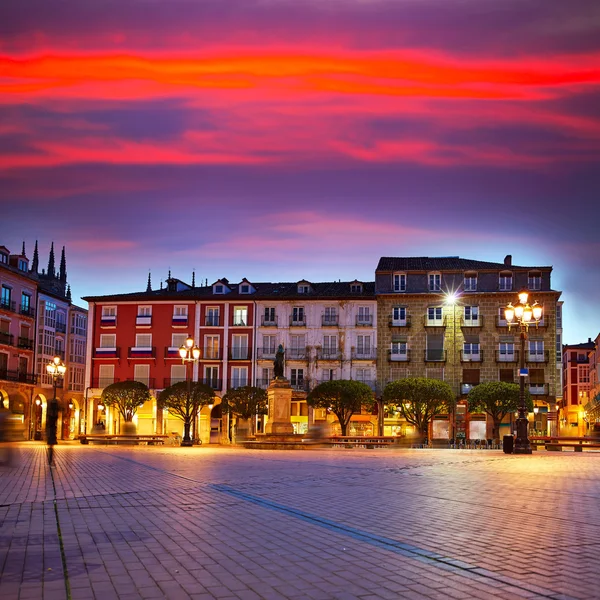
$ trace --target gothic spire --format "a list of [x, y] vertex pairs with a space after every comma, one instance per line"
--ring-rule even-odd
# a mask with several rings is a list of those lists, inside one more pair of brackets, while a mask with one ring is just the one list
[[171, 277], [171, 271], [169, 268], [168, 274], [168, 278], [170, 281]]
[[39, 265], [38, 244], [37, 239], [35, 243], [34, 251], [31, 268], [30, 272], [37, 274], [38, 272]]
[[148, 278], [146, 292], [150, 292], [152, 291], [151, 282], [151, 274], [149, 271]]
[[24, 240], [22, 244], [22, 249], [21, 256], [26, 257], [25, 244]]
[[49, 256], [49, 260], [47, 270], [47, 275], [50, 277], [54, 277], [56, 276], [55, 269], [55, 262], [54, 251], [53, 242], [52, 242]]
[[72, 298], [70, 285], [68, 285], [67, 288], [66, 297], [69, 302], [72, 302]]
[[59, 274], [59, 278], [61, 282], [66, 283], [67, 278], [66, 265], [65, 248], [63, 245], [62, 249], [61, 260]]
[[193, 271], [192, 274], [192, 285], [191, 283], [192, 288], [195, 288], [195, 271]]

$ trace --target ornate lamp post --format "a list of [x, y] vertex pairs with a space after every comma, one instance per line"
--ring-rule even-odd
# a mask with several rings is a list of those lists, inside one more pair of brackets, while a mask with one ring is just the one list
[[46, 426], [48, 450], [48, 462], [51, 466], [53, 462], [53, 447], [57, 442], [57, 427], [59, 410], [58, 403], [56, 396], [56, 392], [58, 379], [63, 377], [66, 371], [66, 367], [59, 356], [55, 356], [51, 362], [47, 364], [46, 368], [49, 375], [51, 375], [53, 380], [53, 398], [49, 401], [47, 409]]
[[452, 366], [451, 377], [453, 396], [453, 405], [452, 428], [451, 433], [452, 443], [456, 445], [457, 429], [457, 420], [456, 416], [457, 410], [457, 392], [454, 386], [455, 384], [455, 373], [458, 365], [457, 350], [456, 319], [457, 321], [456, 309], [459, 299], [458, 294], [452, 292], [445, 295], [445, 305], [452, 307], [452, 322], [453, 326], [452, 347]]
[[520, 328], [520, 358], [519, 381], [519, 397], [518, 416], [516, 421], [517, 433], [514, 450], [514, 454], [532, 454], [532, 449], [528, 437], [528, 425], [527, 410], [525, 404], [525, 378], [527, 374], [525, 367], [525, 343], [530, 325], [534, 324], [537, 328], [543, 313], [543, 308], [536, 301], [531, 307], [528, 303], [528, 291], [523, 291], [518, 294], [519, 303], [514, 306], [509, 302], [504, 311], [509, 330], [513, 325]]
[[[192, 383], [193, 375], [193, 364], [198, 362], [201, 352], [199, 347], [195, 345], [194, 340], [190, 335], [188, 337], [183, 345], [179, 349], [179, 353], [182, 360], [182, 364], [186, 365], [186, 373], [188, 400], [188, 403], [191, 404]], [[193, 445], [193, 441], [190, 437], [189, 428], [184, 429], [184, 436], [180, 445], [189, 447]], [[196, 420], [196, 415], [194, 415], [194, 427]], [[187, 368], [189, 364], [192, 369]]]

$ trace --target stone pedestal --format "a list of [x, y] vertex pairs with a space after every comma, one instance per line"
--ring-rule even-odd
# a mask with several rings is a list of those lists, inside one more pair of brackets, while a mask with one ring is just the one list
[[268, 435], [282, 435], [293, 434], [293, 426], [291, 422], [291, 409], [292, 389], [288, 380], [282, 377], [273, 379], [267, 390], [268, 400], [269, 405], [268, 412], [268, 421], [265, 427], [265, 433]]

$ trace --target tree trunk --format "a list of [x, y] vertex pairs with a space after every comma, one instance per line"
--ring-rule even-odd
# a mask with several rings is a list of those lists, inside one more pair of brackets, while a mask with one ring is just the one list
[[191, 422], [188, 418], [184, 422], [184, 434], [181, 446], [191, 446], [192, 444], [191, 435], [190, 437]]
[[497, 417], [493, 417], [493, 429], [492, 434], [493, 440], [498, 440], [499, 442], [499, 428], [501, 420]]

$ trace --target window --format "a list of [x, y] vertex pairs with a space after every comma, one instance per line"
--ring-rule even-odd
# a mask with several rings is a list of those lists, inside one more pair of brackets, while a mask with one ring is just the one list
[[469, 360], [478, 361], [480, 356], [480, 343], [463, 343], [463, 356], [465, 360]]
[[351, 293], [361, 293], [363, 288], [362, 284], [351, 284], [350, 289]]
[[544, 362], [544, 342], [536, 340], [529, 340], [529, 362]]
[[512, 362], [515, 356], [514, 351], [514, 343], [510, 342], [499, 342], [499, 360], [502, 361]]
[[292, 388], [299, 389], [303, 389], [304, 385], [304, 371], [302, 368], [296, 369], [298, 368], [292, 368], [291, 371], [290, 383]]
[[247, 367], [233, 367], [231, 371], [232, 376], [231, 383], [231, 387], [232, 389], [248, 385], [248, 371]]
[[441, 274], [437, 273], [432, 273], [428, 275], [428, 283], [429, 281], [428, 287], [429, 291], [441, 291]]
[[250, 292], [250, 286], [247, 284], [242, 284], [240, 287], [240, 293], [245, 294], [251, 293]]
[[70, 355], [69, 359], [71, 362], [83, 364], [85, 363], [85, 355], [86, 349], [84, 340], [75, 338], [70, 338]]
[[140, 317], [150, 317], [152, 314], [152, 307], [150, 306], [138, 306], [138, 311], [137, 316]]
[[371, 335], [357, 335], [357, 342], [356, 351], [358, 355], [370, 355], [371, 349]]
[[114, 365], [99, 365], [99, 379], [95, 387], [102, 388], [106, 387], [111, 384], [115, 382], [114, 375]]
[[219, 380], [219, 368], [216, 366], [206, 366], [204, 370], [204, 379], [205, 379], [204, 383], [209, 386], [213, 389], [220, 389]]
[[274, 371], [272, 367], [265, 367], [261, 369], [261, 378], [257, 380], [257, 387], [267, 388], [270, 383], [274, 377]]
[[290, 358], [304, 358], [306, 351], [306, 342], [305, 335], [290, 335], [290, 347], [286, 351], [286, 355]]
[[[103, 306], [102, 309], [102, 317], [116, 317], [116, 312], [117, 310], [115, 306]], [[53, 308], [56, 309], [56, 307]]]
[[298, 293], [301, 294], [308, 294], [309, 292], [309, 286], [307, 285], [301, 284], [303, 285], [298, 285]]
[[362, 325], [372, 325], [372, 317], [371, 312], [369, 306], [358, 306], [358, 313], [357, 324]]
[[477, 291], [477, 273], [465, 273], [463, 283], [463, 291]]
[[204, 338], [204, 359], [220, 359], [219, 347], [220, 349], [220, 337], [215, 335], [206, 335]]
[[407, 311], [406, 307], [393, 307], [392, 324], [395, 325], [406, 325], [407, 317]]
[[556, 326], [558, 329], [562, 328], [562, 306], [563, 305], [559, 304], [556, 307]]
[[82, 336], [86, 337], [86, 330], [87, 324], [85, 315], [78, 313], [73, 313], [71, 323], [71, 334]]
[[499, 381], [504, 382], [510, 383], [514, 383], [514, 373], [513, 369], [499, 369]]
[[276, 324], [276, 320], [275, 307], [265, 307], [264, 312], [263, 325], [274, 325]]
[[219, 307], [207, 307], [205, 315], [205, 326], [219, 326]]
[[406, 292], [406, 274], [402, 273], [394, 273], [393, 276], [393, 292]]
[[262, 339], [262, 345], [263, 357], [268, 356], [274, 356], [276, 352], [276, 336], [272, 335], [264, 335]]
[[477, 325], [479, 321], [479, 306], [464, 306], [464, 317], [465, 325]]
[[100, 348], [109, 348], [113, 349], [116, 348], [116, 334], [100, 334]]
[[433, 324], [436, 325], [441, 325], [443, 321], [443, 307], [429, 307], [427, 314], [427, 320], [429, 325]]
[[188, 310], [188, 306], [186, 305], [181, 305], [177, 306], [178, 305], [174, 306], [173, 316], [176, 317], [183, 317], [187, 320]]
[[28, 268], [28, 263], [26, 260], [20, 259], [18, 261], [18, 268], [20, 271], [27, 272]]
[[337, 336], [333, 336], [325, 335], [323, 338], [323, 344], [322, 349], [323, 357], [335, 357], [337, 353]]
[[183, 333], [172, 334], [171, 348], [174, 348], [178, 350], [179, 348], [185, 344], [185, 340], [188, 338], [187, 334]]
[[391, 360], [405, 360], [408, 354], [408, 350], [407, 343], [402, 341], [396, 341], [391, 343]]
[[6, 253], [2, 252], [0, 252], [0, 263], [7, 264], [8, 264], [8, 256]]
[[508, 272], [501, 272], [499, 276], [499, 291], [512, 291], [512, 273]]
[[31, 298], [30, 294], [23, 292], [22, 291], [21, 298], [21, 313], [24, 314], [28, 314], [30, 313], [31, 305]]
[[445, 357], [444, 348], [444, 335], [439, 335], [427, 334], [426, 339], [426, 360], [431, 361], [443, 361]]
[[148, 387], [150, 387], [150, 376], [149, 378], [150, 365], [134, 365], [134, 380], [142, 383]]
[[135, 347], [140, 348], [148, 349], [152, 347], [152, 334], [136, 334], [136, 338]]
[[54, 356], [55, 352], [56, 343], [55, 336], [55, 332], [46, 330], [44, 330], [43, 335], [43, 354], [47, 356]]
[[365, 383], [370, 384], [371, 381], [370, 376], [370, 370], [365, 368], [359, 368], [357, 369], [356, 370], [356, 380]]
[[224, 287], [222, 284], [218, 284], [214, 286], [214, 293], [217, 294], [223, 294], [224, 292]]
[[232, 359], [248, 359], [248, 335], [232, 335], [232, 339], [231, 356]]
[[67, 317], [65, 312], [61, 311], [57, 311], [56, 314], [56, 320], [55, 327], [57, 331], [57, 332], [66, 333], [67, 328], [66, 325], [66, 319]]
[[533, 291], [537, 291], [541, 290], [541, 272], [529, 272], [528, 277], [528, 289]]
[[324, 310], [323, 321], [323, 325], [327, 326], [328, 325], [338, 325], [338, 316], [336, 307], [325, 307]]
[[559, 363], [562, 359], [562, 342], [561, 335], [557, 333], [556, 338], [556, 359]]
[[305, 324], [305, 320], [304, 307], [293, 307], [292, 312], [292, 324], [299, 325]]
[[168, 385], [173, 385], [177, 383], [184, 382], [186, 381], [186, 365], [180, 364], [176, 365], [171, 365], [170, 378], [170, 384]]
[[246, 306], [239, 306], [234, 308], [233, 321], [233, 325], [240, 326], [246, 326], [248, 322], [247, 314], [248, 310]]

